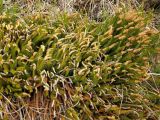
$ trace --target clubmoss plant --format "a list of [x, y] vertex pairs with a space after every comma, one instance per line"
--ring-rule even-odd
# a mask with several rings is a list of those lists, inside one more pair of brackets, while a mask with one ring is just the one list
[[[153, 39], [150, 39], [158, 33], [150, 28], [146, 28], [144, 19], [137, 11], [131, 10], [127, 12], [117, 12], [115, 16], [107, 19], [105, 21], [99, 22], [92, 21], [76, 13], [70, 15], [64, 14], [51, 21], [51, 18], [45, 14], [37, 14], [20, 18], [14, 15], [10, 15], [4, 14], [0, 16], [0, 80], [1, 102], [8, 101], [3, 105], [1, 105], [2, 113], [2, 119], [12, 119], [14, 113], [16, 116], [16, 120], [21, 118], [25, 119], [35, 118], [40, 119], [63, 119], [80, 120], [89, 119], [94, 120], [134, 119], [151, 118], [156, 119], [158, 114], [155, 110], [159, 110], [159, 106], [147, 106], [151, 105], [149, 97], [145, 97], [140, 86], [142, 82], [147, 81], [149, 77], [148, 70], [150, 68], [148, 56], [149, 46]], [[35, 108], [43, 106], [45, 108]], [[22, 108], [19, 110], [18, 106]]]

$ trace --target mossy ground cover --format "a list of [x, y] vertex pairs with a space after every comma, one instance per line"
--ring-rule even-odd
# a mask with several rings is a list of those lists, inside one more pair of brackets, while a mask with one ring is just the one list
[[149, 72], [152, 66], [150, 56], [159, 46], [155, 43], [159, 38], [159, 32], [146, 26], [147, 23], [145, 17], [139, 12], [134, 10], [124, 11], [116, 11], [115, 16], [108, 16], [103, 21], [99, 22], [90, 19], [77, 13], [70, 14], [62, 14], [55, 16], [43, 13], [37, 13], [29, 15], [19, 16], [16, 14], [11, 14], [7, 12], [3, 12], [0, 17], [0, 85], [1, 119], [11, 120], [14, 119], [24, 119], [29, 120], [33, 119], [42, 120], [50, 120], [54, 119], [59, 120], [113, 120], [120, 119], [125, 120], [140, 119], [158, 119], [160, 112], [160, 107], [159, 84], [151, 83], [150, 81], [152, 77]]

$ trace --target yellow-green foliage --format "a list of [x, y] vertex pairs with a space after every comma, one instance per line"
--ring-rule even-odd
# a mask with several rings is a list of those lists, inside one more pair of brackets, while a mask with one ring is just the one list
[[60, 119], [58, 114], [61, 114], [73, 120], [82, 120], [86, 119], [105, 120], [107, 119], [112, 120], [120, 118], [125, 119], [145, 118], [149, 115], [150, 109], [145, 105], [150, 105], [149, 101], [140, 92], [139, 83], [148, 79], [149, 60], [148, 60], [146, 52], [151, 42], [151, 36], [155, 34], [155, 31], [149, 28], [145, 28], [144, 19], [135, 11], [132, 10], [126, 13], [117, 13], [115, 17], [112, 17], [100, 23], [94, 22], [82, 17], [78, 14], [66, 15], [60, 15], [55, 21], [43, 14], [19, 18], [16, 16], [2, 14], [0, 17], [0, 86], [1, 94], [5, 95], [5, 96], [18, 98], [31, 97], [33, 93], [42, 88], [44, 89], [44, 94], [50, 98], [52, 102], [52, 106], [55, 113], [53, 117]]

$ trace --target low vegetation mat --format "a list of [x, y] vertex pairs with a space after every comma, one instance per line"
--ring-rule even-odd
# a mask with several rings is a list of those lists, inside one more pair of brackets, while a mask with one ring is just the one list
[[150, 78], [149, 72], [151, 66], [148, 53], [152, 52], [154, 48], [151, 49], [151, 45], [158, 39], [158, 32], [153, 29], [146, 26], [147, 22], [141, 13], [130, 9], [128, 12], [122, 10], [116, 12], [115, 16], [108, 16], [108, 18], [100, 22], [93, 21], [77, 13], [69, 14], [61, 14], [54, 18], [44, 13], [27, 16], [23, 16], [19, 17], [15, 15], [4, 13], [0, 16], [0, 107], [1, 105], [0, 115], [1, 119], [22, 119], [49, 120], [53, 119], [62, 120], [113, 120], [120, 119], [124, 120], [135, 119], [158, 119], [160, 112], [160, 97], [158, 92], [154, 91], [149, 91], [147, 87], [142, 84]]

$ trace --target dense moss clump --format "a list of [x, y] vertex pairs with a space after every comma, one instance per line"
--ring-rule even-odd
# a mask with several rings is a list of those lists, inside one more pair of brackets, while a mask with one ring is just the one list
[[[140, 84], [149, 79], [148, 70], [150, 66], [147, 53], [150, 52], [149, 46], [152, 42], [152, 36], [157, 34], [154, 30], [145, 27], [145, 19], [137, 12], [132, 10], [128, 12], [117, 12], [114, 17], [110, 17], [106, 20], [102, 22], [97, 22], [91, 21], [77, 14], [67, 15], [60, 15], [54, 20], [48, 16], [43, 14], [38, 14], [20, 18], [16, 16], [4, 14], [0, 16], [0, 79], [1, 101], [6, 100], [13, 104], [6, 110], [7, 103], [1, 108], [4, 112], [4, 117], [12, 118], [12, 116], [5, 114], [9, 108], [12, 112], [19, 108], [13, 107], [15, 100], [22, 101], [20, 105], [25, 104], [24, 106], [30, 106], [30, 102], [26, 103], [24, 100], [34, 99], [33, 97], [41, 91], [41, 96], [36, 100], [35, 104], [40, 102], [42, 96], [45, 96], [50, 102], [46, 104], [48, 113], [53, 120], [53, 118], [60, 119], [85, 120], [92, 119], [98, 120], [129, 119], [139, 119], [151, 117], [152, 119], [157, 119], [159, 106], [154, 106], [146, 95], [148, 95]], [[28, 114], [20, 115], [27, 119]], [[158, 94], [154, 93], [158, 100]], [[23, 112], [27, 109], [22, 108]], [[45, 119], [50, 119], [46, 117]]]

